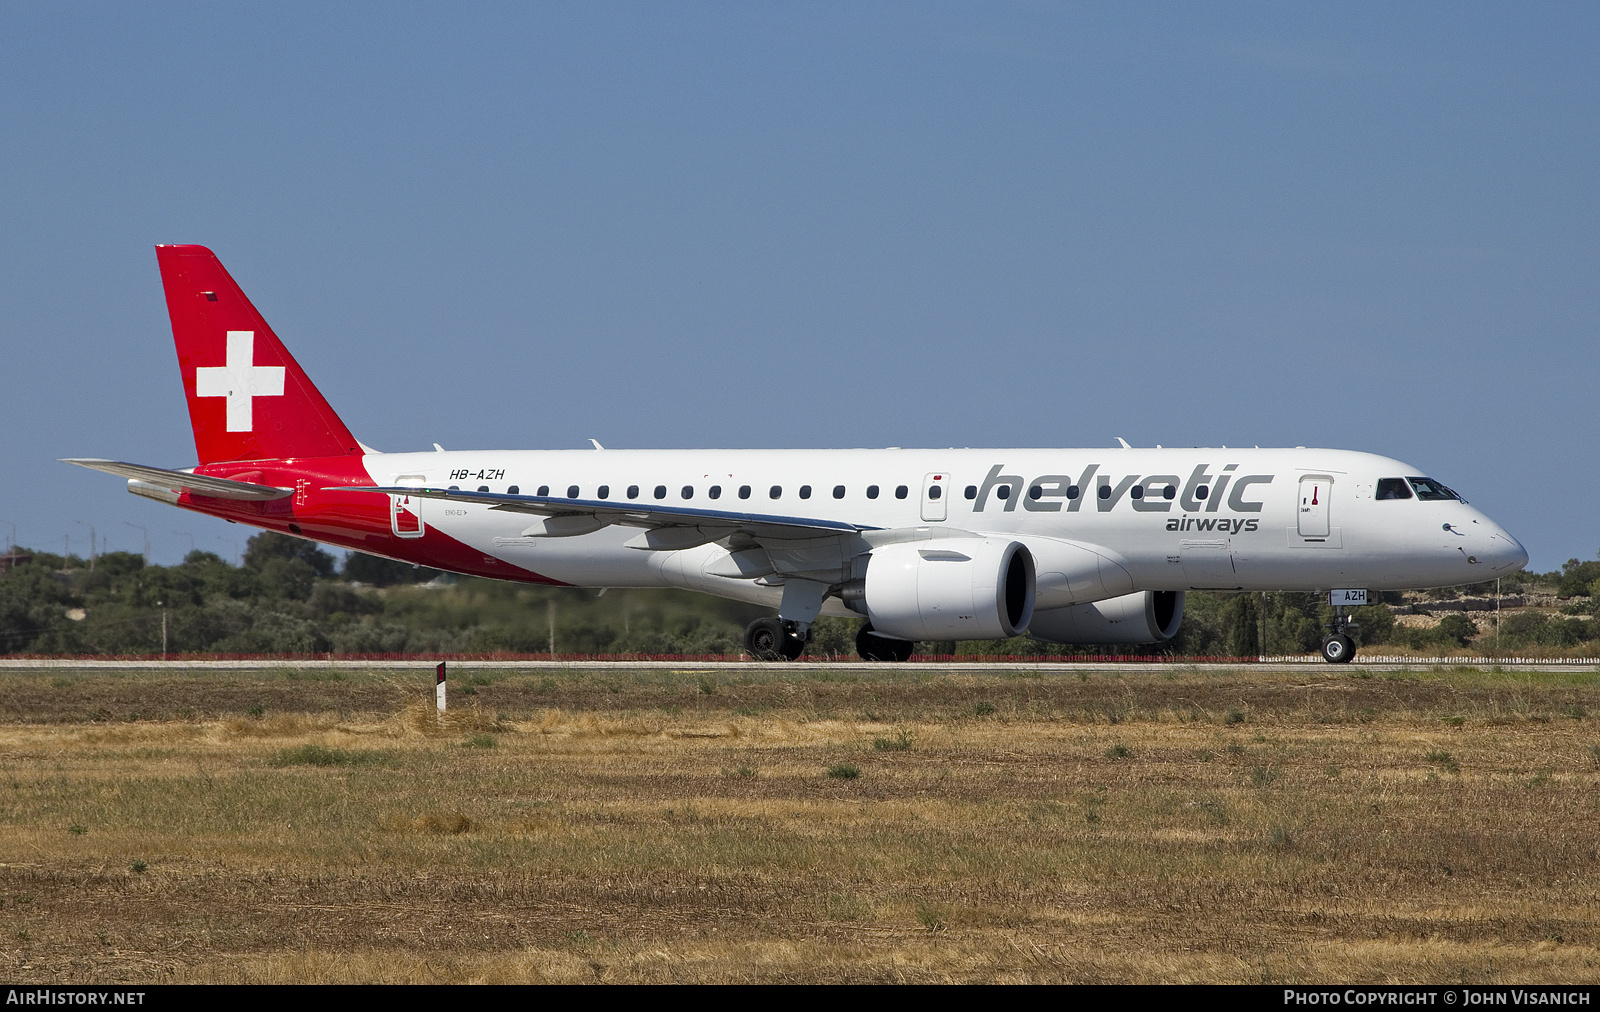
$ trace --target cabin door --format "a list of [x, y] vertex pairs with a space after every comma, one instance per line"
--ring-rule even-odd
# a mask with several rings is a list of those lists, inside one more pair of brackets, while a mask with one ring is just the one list
[[[407, 495], [391, 495], [391, 530], [396, 537], [410, 539], [421, 538], [425, 532], [425, 526], [417, 510], [418, 501]], [[396, 480], [396, 485], [421, 485], [426, 479], [421, 475], [401, 475]]]
[[1330, 504], [1332, 480], [1326, 476], [1302, 476], [1299, 485], [1298, 518], [1298, 534], [1304, 538], [1327, 538], [1330, 532]]

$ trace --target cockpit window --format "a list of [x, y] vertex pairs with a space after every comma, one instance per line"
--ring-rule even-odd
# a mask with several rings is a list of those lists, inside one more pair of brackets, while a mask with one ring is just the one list
[[1459, 500], [1460, 498], [1454, 491], [1430, 478], [1422, 477], [1408, 477], [1409, 482], [1416, 492], [1418, 499], [1424, 501], [1434, 501]]
[[1412, 499], [1411, 489], [1403, 478], [1381, 478], [1377, 484], [1375, 498], [1379, 500]]

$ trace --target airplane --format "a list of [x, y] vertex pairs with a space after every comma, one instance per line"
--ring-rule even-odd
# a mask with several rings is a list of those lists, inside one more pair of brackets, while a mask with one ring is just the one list
[[[1479, 583], [1522, 569], [1529, 556], [1516, 539], [1449, 488], [1406, 463], [1369, 453], [1332, 449], [1140, 448], [1082, 449], [621, 450], [570, 450], [378, 452], [355, 438], [213, 253], [198, 244], [156, 246], [199, 463], [179, 470], [93, 458], [66, 461], [126, 478], [128, 492], [185, 509], [327, 544], [454, 573], [546, 585], [595, 588], [681, 588], [771, 607], [744, 632], [749, 655], [771, 661], [799, 658], [820, 615], [866, 618], [855, 645], [866, 661], [905, 661], [918, 641], [995, 639], [1024, 634], [1060, 644], [1159, 644], [1177, 634], [1187, 592], [1394, 590]], [[1357, 650], [1345, 613], [1340, 610], [1320, 649], [1327, 662], [1348, 662]]]

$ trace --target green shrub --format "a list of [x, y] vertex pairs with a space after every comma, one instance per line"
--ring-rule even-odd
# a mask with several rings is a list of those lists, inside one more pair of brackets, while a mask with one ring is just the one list
[[358, 767], [363, 766], [395, 766], [400, 765], [393, 753], [379, 750], [351, 750], [332, 748], [315, 745], [305, 745], [278, 751], [269, 760], [269, 765], [278, 768], [294, 765], [308, 765], [321, 767], [344, 766]]
[[1429, 752], [1426, 757], [1429, 763], [1440, 766], [1453, 773], [1459, 772], [1459, 764], [1448, 751], [1436, 749]]

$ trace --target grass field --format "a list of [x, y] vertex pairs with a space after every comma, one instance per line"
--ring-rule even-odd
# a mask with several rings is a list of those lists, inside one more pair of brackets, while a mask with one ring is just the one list
[[1600, 674], [1500, 672], [1466, 668], [1401, 672], [1110, 669], [1070, 673], [987, 675], [776, 667], [769, 671], [496, 671], [453, 680], [452, 711], [442, 723], [431, 712], [431, 670], [422, 664], [413, 679], [378, 671], [49, 671], [0, 674], [0, 933], [7, 976], [25, 982], [572, 982], [745, 981], [1594, 982], [1600, 975]]

